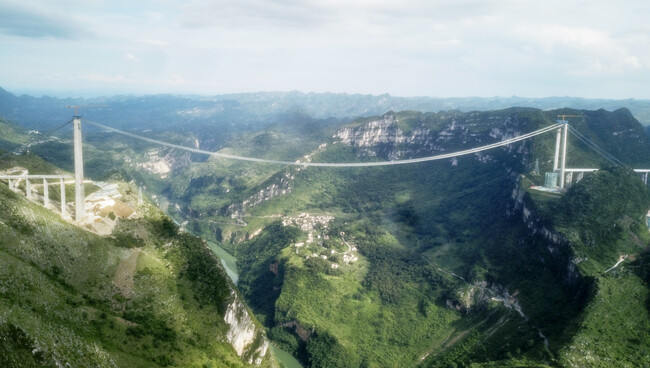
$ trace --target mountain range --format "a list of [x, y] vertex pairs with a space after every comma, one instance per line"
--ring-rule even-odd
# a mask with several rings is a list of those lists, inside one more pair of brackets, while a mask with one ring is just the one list
[[[650, 237], [644, 218], [650, 206], [648, 188], [630, 168], [650, 168], [650, 146], [646, 130], [636, 117], [642, 111], [618, 107], [607, 112], [608, 102], [584, 100], [514, 100], [448, 99], [454, 106], [435, 108], [443, 100], [294, 93], [232, 95], [208, 98], [162, 96], [122, 97], [83, 101], [10, 96], [0, 99], [0, 111], [19, 124], [6, 123], [0, 143], [10, 151], [31, 142], [28, 155], [36, 155], [66, 170], [73, 169], [69, 132], [63, 128], [51, 138], [42, 133], [27, 134], [28, 129], [50, 130], [71, 114], [61, 104], [107, 104], [111, 107], [82, 108], [84, 118], [184, 146], [244, 156], [306, 162], [356, 162], [410, 159], [457, 151], [496, 142], [554, 124], [559, 115], [576, 115], [569, 123], [581, 135], [625, 164], [615, 166], [574, 136], [569, 136], [568, 167], [593, 167], [601, 170], [573, 180], [565, 193], [532, 190], [545, 183], [544, 173], [553, 171], [554, 132], [500, 148], [459, 157], [415, 164], [381, 167], [323, 168], [240, 162], [160, 146], [96, 129], [84, 129], [86, 172], [91, 179], [127, 182], [139, 187], [186, 231], [198, 235], [235, 255], [239, 276], [236, 288], [271, 340], [310, 367], [471, 366], [497, 367], [584, 366], [644, 366], [650, 363], [650, 341], [648, 249]], [[539, 109], [541, 103], [567, 105], [592, 102], [598, 109]], [[56, 104], [59, 122], [50, 117]], [[642, 107], [644, 101], [626, 101]]]
[[78, 105], [91, 107], [81, 109], [81, 114], [91, 120], [98, 118], [117, 127], [123, 127], [148, 129], [157, 126], [168, 128], [188, 124], [228, 125], [235, 123], [240, 126], [247, 125], [260, 125], [281, 122], [288, 116], [302, 115], [315, 119], [339, 119], [348, 121], [355, 118], [380, 115], [388, 111], [402, 111], [406, 110], [433, 112], [457, 110], [464, 112], [502, 109], [512, 107], [530, 107], [546, 110], [565, 108], [596, 110], [602, 108], [611, 111], [626, 107], [645, 126], [650, 125], [650, 100], [627, 99], [623, 100], [590, 99], [574, 97], [527, 98], [514, 96], [485, 98], [477, 97], [444, 98], [422, 97], [400, 97], [387, 94], [380, 95], [286, 92], [261, 92], [204, 96], [153, 95], [135, 96], [110, 96], [86, 99], [76, 98], [35, 97], [26, 95], [16, 96], [0, 87], [0, 115], [31, 129], [48, 130], [64, 122], [74, 112], [66, 107]]

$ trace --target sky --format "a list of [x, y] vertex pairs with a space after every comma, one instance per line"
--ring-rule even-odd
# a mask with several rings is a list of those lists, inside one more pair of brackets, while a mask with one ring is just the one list
[[14, 93], [47, 94], [55, 96], [88, 97], [117, 94], [137, 95], [161, 93], [210, 95], [263, 91], [289, 91], [376, 94], [388, 93], [397, 96], [464, 97], [520, 96], [525, 97], [567, 96], [595, 98], [650, 99], [650, 0], [635, 0], [331, 0], [0, 0], [0, 87]]

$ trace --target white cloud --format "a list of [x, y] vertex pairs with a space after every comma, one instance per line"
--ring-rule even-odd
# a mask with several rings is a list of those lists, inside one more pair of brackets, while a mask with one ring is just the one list
[[155, 46], [159, 46], [161, 47], [166, 46], [168, 45], [168, 41], [155, 39], [137, 39], [136, 42], [148, 45]]
[[[650, 25], [645, 18], [650, 12], [650, 2], [643, 0], [616, 2], [609, 0], [591, 0], [587, 2], [508, 0], [170, 0], [115, 1], [97, 0], [26, 1], [0, 0], [3, 4], [18, 4], [24, 16], [22, 23], [11, 23], [3, 17], [0, 22], [0, 82], [35, 88], [46, 81], [42, 75], [77, 76], [62, 79], [99, 89], [108, 84], [125, 90], [212, 93], [237, 91], [276, 90], [335, 91], [413, 95], [534, 95], [567, 94], [565, 86], [583, 86], [583, 95], [597, 93], [586, 84], [607, 80], [608, 88], [602, 94], [613, 94], [620, 79], [619, 93], [636, 93], [633, 97], [650, 97], [646, 86], [650, 79]], [[30, 25], [36, 19], [45, 20], [43, 27]], [[2, 37], [3, 33], [24, 34], [20, 37]]]
[[131, 79], [123, 75], [117, 75], [95, 74], [85, 74], [83, 75], [74, 76], [70, 79], [76, 80], [80, 80], [88, 82], [99, 83], [109, 83], [111, 84], [129, 82]]
[[132, 53], [128, 53], [123, 56], [124, 61], [125, 60], [131, 62], [140, 62], [140, 59], [135, 56]]
[[257, 28], [270, 26], [285, 27], [310, 27], [323, 22], [332, 14], [324, 8], [308, 1], [303, 2], [299, 1], [257, 0], [243, 0], [237, 1], [217, 0], [215, 1], [192, 1], [184, 4], [180, 18], [181, 24], [187, 28], [234, 27], [248, 27]]
[[56, 9], [50, 9], [44, 8], [30, 2], [5, 1], [0, 3], [0, 33], [31, 38], [46, 38], [77, 39], [91, 35], [88, 27], [80, 22]]
[[558, 62], [565, 61], [569, 63], [567, 74], [588, 75], [602, 73], [620, 74], [641, 68], [643, 64], [638, 56], [620, 40], [614, 38], [607, 33], [602, 31], [584, 27], [576, 27], [560, 25], [547, 25], [539, 27], [520, 27], [518, 33], [526, 40], [539, 47], [547, 57], [556, 57]]

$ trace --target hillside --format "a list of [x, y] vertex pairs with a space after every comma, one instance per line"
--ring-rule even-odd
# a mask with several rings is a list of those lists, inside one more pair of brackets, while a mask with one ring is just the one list
[[[501, 365], [563, 365], [563, 351], [580, 328], [573, 327], [590, 307], [595, 288], [590, 273], [565, 274], [572, 261], [570, 247], [561, 248], [562, 258], [547, 253], [548, 240], [529, 230], [512, 195], [522, 184], [518, 174], [526, 174], [526, 182], [540, 184], [544, 177], [529, 174], [537, 158], [542, 173], [550, 170], [555, 136], [549, 134], [528, 142], [472, 156], [408, 166], [364, 169], [283, 168], [274, 172], [272, 167], [236, 164], [213, 159], [181, 169], [175, 174], [190, 181], [173, 181], [169, 195], [171, 213], [188, 222], [187, 227], [231, 249], [238, 258], [240, 273], [239, 287], [274, 340], [312, 366], [385, 366], [421, 364], [435, 366], [497, 362]], [[511, 109], [491, 112], [422, 114], [415, 112], [388, 113], [382, 116], [356, 120], [333, 131], [331, 137], [306, 155], [315, 162], [349, 161], [410, 158], [483, 144], [551, 124], [558, 113], [583, 114], [586, 118], [573, 124], [586, 136], [628, 163], [646, 164], [650, 157], [642, 126], [626, 111], [542, 111], [534, 109]], [[607, 163], [576, 141], [571, 142], [569, 167], [599, 167]], [[648, 241], [632, 248], [613, 248], [597, 268], [617, 261], [620, 251], [641, 254]], [[233, 151], [247, 155], [249, 147], [241, 139]], [[269, 146], [264, 154], [284, 154], [282, 146]], [[626, 185], [639, 179], [632, 175]], [[566, 222], [569, 229], [580, 225]], [[629, 215], [638, 221], [639, 214]]]
[[562, 199], [543, 196], [538, 192], [518, 188], [515, 206], [530, 230], [546, 239], [548, 255], [551, 259], [564, 259], [565, 270], [559, 270], [567, 283], [576, 283], [578, 279], [583, 279], [583, 292], [586, 299], [584, 309], [568, 325], [564, 336], [558, 343], [558, 365], [571, 367], [580, 366], [606, 367], [614, 365], [619, 366], [641, 367], [647, 365], [650, 345], [650, 321], [648, 317], [648, 289], [647, 266], [650, 237], [645, 222], [645, 215], [650, 204], [649, 193], [637, 175], [622, 167], [611, 167], [586, 178], [567, 192]]
[[[621, 168], [608, 168], [609, 163], [571, 135], [567, 167], [605, 168], [585, 177], [562, 196], [528, 189], [544, 183], [544, 173], [552, 170], [555, 134], [549, 133], [502, 148], [456, 158], [401, 166], [366, 168], [288, 167], [208, 158], [103, 132], [89, 132], [85, 141], [89, 176], [123, 178], [137, 182], [186, 229], [216, 243], [237, 257], [238, 289], [272, 340], [311, 367], [462, 366], [606, 366], [614, 360], [624, 366], [648, 365], [647, 250], [650, 238], [642, 220], [650, 205], [647, 191], [637, 174]], [[455, 151], [499, 141], [553, 124], [559, 114], [582, 115], [570, 124], [585, 137], [631, 166], [650, 167], [650, 146], [643, 128], [628, 110], [541, 110], [528, 107], [491, 111], [422, 113], [413, 111], [391, 112], [344, 123], [297, 114], [268, 125], [240, 127], [221, 136], [219, 130], [187, 125], [184, 131], [150, 132], [158, 138], [190, 146], [213, 147], [220, 152], [293, 161], [351, 162], [405, 159]], [[70, 145], [63, 140], [35, 145], [30, 150], [66, 168], [72, 166], [68, 155], [60, 153]]]
[[[29, 201], [0, 184], [0, 324], [0, 367], [62, 366], [129, 367], [196, 366], [231, 367], [274, 366], [274, 361], [267, 352], [268, 342], [241, 300], [220, 264], [202, 240], [184, 233], [156, 208], [147, 203], [137, 204], [137, 194], [133, 187], [118, 182], [122, 202], [136, 211], [128, 218], [119, 218], [112, 236], [99, 236], [67, 223], [56, 213]], [[2, 166], [18, 163], [33, 169], [40, 165], [52, 171], [57, 170], [35, 157], [12, 156], [10, 160], [3, 159]]]
[[567, 193], [563, 202], [556, 204], [559, 213], [554, 222], [556, 228], [566, 239], [574, 253], [574, 262], [580, 274], [593, 280], [591, 299], [579, 319], [572, 322], [569, 330], [575, 333], [570, 343], [560, 351], [561, 362], [565, 365], [580, 366], [611, 366], [610, 361], [625, 366], [646, 366], [650, 360], [650, 336], [649, 301], [647, 266], [650, 237], [644, 222], [644, 216], [650, 206], [650, 193], [632, 172], [619, 168], [603, 171], [587, 179]]

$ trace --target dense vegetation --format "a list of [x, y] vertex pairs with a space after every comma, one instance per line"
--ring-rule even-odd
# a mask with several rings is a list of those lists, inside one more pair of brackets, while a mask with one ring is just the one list
[[[224, 337], [228, 327], [223, 320], [226, 304], [232, 301], [232, 286], [219, 263], [200, 239], [178, 232], [178, 227], [149, 204], [138, 206], [139, 219], [119, 221], [114, 237], [100, 237], [64, 222], [57, 214], [30, 202], [0, 184], [0, 334], [0, 367], [59, 366], [63, 365], [104, 367], [119, 366], [155, 367], [162, 366], [246, 367]], [[123, 199], [134, 205], [137, 198], [133, 190], [128, 190]], [[18, 155], [12, 159], [25, 166], [31, 166], [29, 161], [21, 162]]]
[[[555, 134], [549, 134], [504, 148], [460, 158], [398, 167], [329, 169], [319, 168], [293, 168], [205, 159], [104, 134], [90, 135], [88, 160], [106, 159], [90, 175], [115, 175], [136, 181], [161, 198], [161, 202], [186, 228], [216, 242], [237, 256], [240, 275], [238, 287], [270, 336], [279, 345], [312, 367], [461, 366], [605, 366], [613, 360], [634, 367], [648, 364], [647, 230], [640, 220], [650, 206], [647, 191], [634, 173], [622, 168], [607, 169], [584, 178], [559, 199], [559, 195], [531, 191], [528, 186], [543, 183], [543, 172], [551, 171]], [[563, 113], [586, 116], [571, 124], [584, 135], [628, 164], [647, 165], [650, 153], [643, 129], [628, 111], [544, 111], [528, 108], [515, 108], [499, 111], [422, 113], [410, 111], [360, 119], [340, 127], [335, 120], [318, 120], [292, 113], [269, 125], [227, 128], [223, 137], [207, 131], [205, 124], [188, 125], [183, 133], [173, 129], [163, 138], [190, 146], [196, 140], [225, 152], [258, 157], [340, 162], [418, 157], [477, 146], [547, 126]], [[607, 162], [570, 137], [569, 167], [604, 167]], [[158, 336], [159, 343], [179, 339], [156, 320], [136, 317], [152, 325], [151, 329], [131, 332]], [[203, 283], [187, 299], [219, 301], [222, 296]], [[142, 171], [143, 164], [163, 158], [172, 166], [169, 174]], [[363, 137], [378, 137], [375, 142], [345, 143], [337, 134], [344, 128]], [[202, 274], [189, 268], [181, 273], [187, 282], [204, 282]], [[56, 161], [54, 142], [34, 148]], [[388, 121], [385, 137], [369, 129], [370, 123]], [[184, 255], [201, 264], [204, 251]], [[623, 254], [628, 256], [617, 268], [605, 273]], [[536, 162], [541, 173], [531, 173]]]
[[238, 285], [239, 290], [248, 297], [250, 306], [261, 321], [272, 320], [275, 312], [275, 302], [280, 293], [279, 289], [282, 285], [284, 274], [284, 265], [279, 263], [278, 256], [282, 250], [297, 239], [300, 230], [293, 228], [284, 228], [280, 222], [274, 222], [267, 227], [261, 235], [239, 249], [238, 267], [245, 271], [241, 273]]
[[[650, 329], [647, 276], [644, 272], [644, 264], [650, 244], [650, 238], [645, 223], [645, 214], [650, 206], [650, 194], [634, 173], [625, 168], [612, 168], [601, 171], [570, 190], [562, 204], [557, 204], [560, 214], [557, 218], [557, 227], [567, 237], [577, 257], [582, 260], [577, 266], [581, 273], [593, 279], [594, 287], [590, 296], [591, 300], [579, 318], [574, 320], [568, 329], [573, 336], [571, 343], [561, 349], [560, 362], [564, 365], [610, 366], [613, 361], [617, 365], [642, 367], [648, 365], [650, 349]], [[615, 263], [622, 260], [626, 260], [614, 268]]]
[[[572, 262], [580, 257], [581, 243], [562, 243], [549, 252], [549, 240], [521, 221], [521, 211], [512, 209], [514, 184], [507, 174], [499, 178], [499, 170], [525, 171], [519, 160], [533, 164], [530, 155], [514, 158], [494, 152], [495, 161], [486, 164], [459, 158], [457, 170], [439, 162], [425, 165], [419, 169], [343, 170], [340, 174], [316, 170], [298, 172], [293, 193], [281, 201], [268, 201], [255, 213], [268, 214], [290, 206], [301, 212], [316, 205], [319, 212], [333, 213], [340, 221], [333, 222], [330, 240], [342, 229], [360, 250], [364, 264], [331, 272], [321, 260], [298, 261], [289, 247], [279, 254], [285, 270], [280, 295], [275, 303], [275, 323], [265, 319], [277, 338], [295, 351], [312, 366], [384, 366], [407, 361], [405, 354], [397, 358], [394, 351], [428, 351], [415, 341], [428, 340], [435, 352], [424, 363], [429, 366], [461, 366], [481, 362], [487, 366], [531, 366], [567, 364], [565, 348], [582, 335], [576, 324], [589, 312], [600, 285], [588, 268], [592, 261], [602, 259], [597, 268], [599, 273], [613, 265], [621, 252], [639, 253], [648, 245], [642, 239], [632, 246], [625, 243], [629, 237], [643, 239], [639, 218], [650, 205], [637, 175], [618, 168], [587, 177], [566, 194], [567, 201], [527, 199], [528, 206], [538, 215], [537, 226], [582, 232], [583, 236], [607, 235], [591, 251], [593, 255], [574, 274], [568, 271]], [[482, 282], [493, 288], [500, 286], [516, 295], [527, 318], [522, 320], [514, 311], [478, 299], [475, 305], [467, 304], [462, 297]], [[592, 139], [605, 147], [615, 146], [599, 130], [623, 128], [605, 126], [602, 119], [614, 117], [618, 123], [634, 127], [634, 121], [620, 112], [605, 116], [599, 111], [595, 122], [589, 118], [579, 125], [585, 131], [593, 130]], [[554, 141], [541, 138], [523, 150], [539, 157], [541, 170], [545, 170]], [[625, 146], [628, 151], [617, 150], [619, 157], [629, 162], [647, 162], [645, 141]], [[296, 331], [292, 323], [279, 333], [279, 327], [295, 320], [319, 338], [310, 350], [311, 338], [304, 344], [285, 335]], [[329, 344], [331, 351], [355, 345], [347, 363], [341, 365], [321, 354], [323, 344]], [[519, 124], [533, 129], [535, 122], [551, 116], [528, 110], [515, 110]], [[572, 149], [574, 164], [599, 165], [597, 159], [577, 142]], [[422, 325], [435, 319], [437, 325], [428, 327], [429, 337], [417, 335], [418, 329], [403, 319], [393, 325], [392, 318], [405, 317]], [[339, 148], [326, 151], [316, 158], [322, 161], [351, 156]], [[601, 230], [621, 218], [627, 226], [623, 232]], [[448, 310], [447, 318], [439, 314], [448, 304], [460, 306], [460, 315]], [[370, 313], [362, 301], [381, 306]], [[454, 272], [469, 281], [469, 285], [449, 276]], [[539, 335], [540, 331], [548, 340], [548, 349]], [[350, 326], [374, 326], [349, 331]], [[255, 272], [243, 265], [241, 273]], [[236, 249], [245, 253], [247, 242]], [[528, 175], [533, 182], [542, 178]], [[512, 217], [502, 216], [510, 209]], [[641, 338], [639, 347], [648, 344]], [[331, 295], [341, 295], [341, 302]], [[390, 336], [381, 334], [384, 327]], [[399, 306], [398, 314], [390, 311]], [[436, 332], [446, 338], [435, 337]]]

